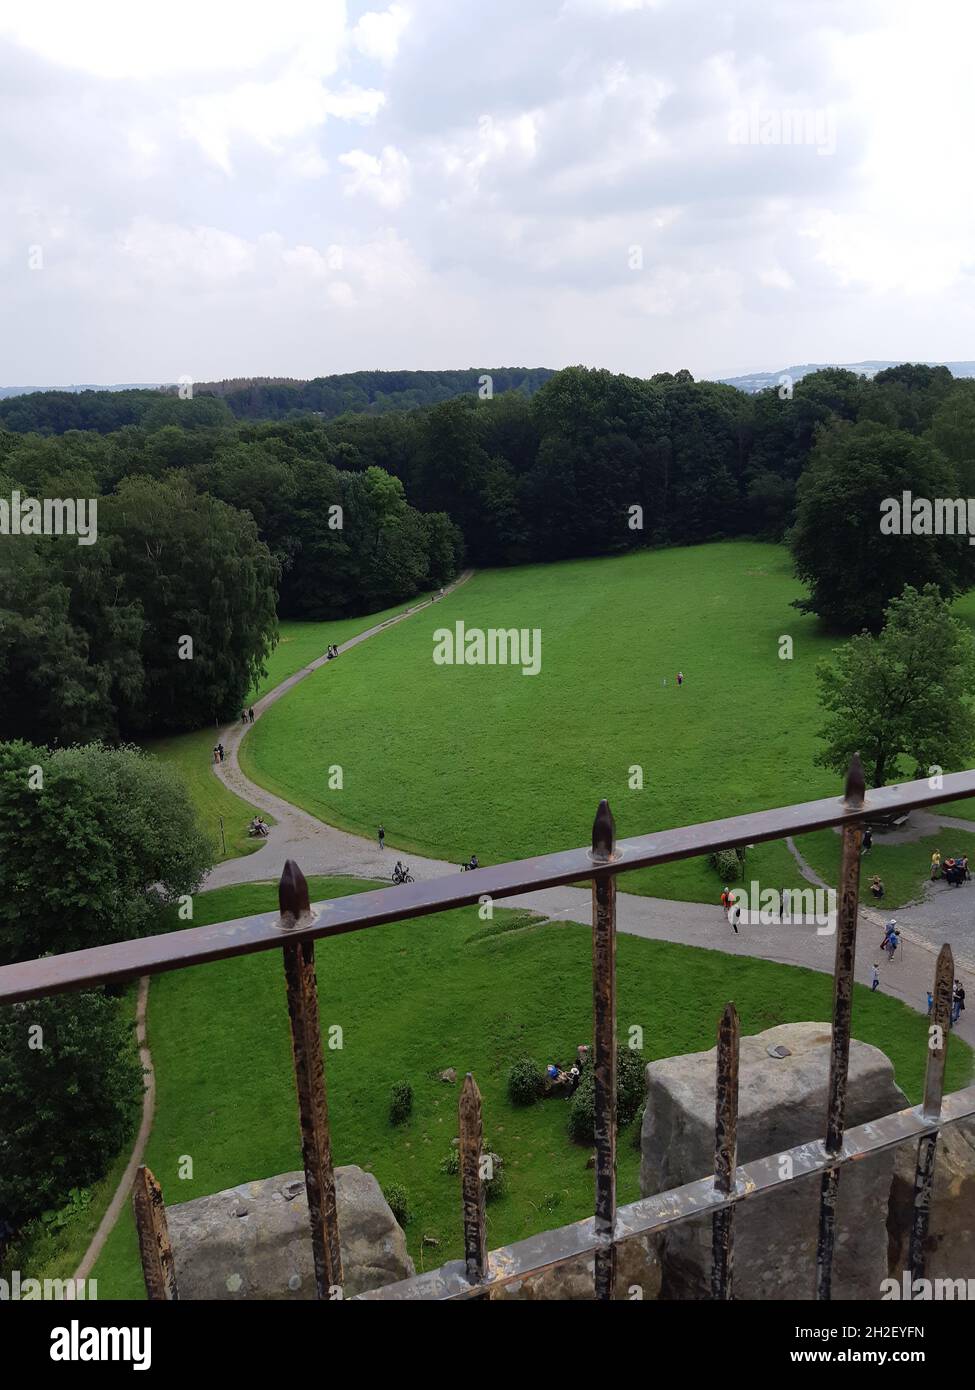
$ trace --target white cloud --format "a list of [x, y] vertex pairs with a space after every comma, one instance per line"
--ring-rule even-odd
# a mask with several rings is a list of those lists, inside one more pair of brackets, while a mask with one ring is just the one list
[[135, 273], [149, 280], [156, 286], [226, 283], [253, 272], [257, 264], [257, 246], [234, 234], [209, 226], [184, 226], [159, 222], [149, 218], [136, 218], [118, 239], [118, 251], [123, 259]]
[[345, 193], [349, 196], [363, 195], [373, 199], [383, 207], [397, 207], [405, 201], [410, 191], [410, 162], [402, 152], [393, 146], [386, 145], [378, 158], [358, 148], [339, 155], [339, 162], [351, 171], [345, 182]]
[[330, 115], [345, 119], [373, 117], [383, 103], [382, 92], [352, 87], [333, 94], [317, 77], [295, 65], [274, 81], [246, 83], [226, 91], [185, 99], [180, 108], [182, 131], [197, 143], [211, 161], [226, 172], [231, 173], [231, 145], [235, 138], [244, 137], [269, 150], [277, 150], [282, 142], [297, 138], [322, 125]]
[[313, 57], [321, 73], [335, 71], [346, 36], [346, 7], [344, 1], [275, 0], [273, 6], [259, 0], [167, 0], [162, 7], [150, 7], [127, 0], [98, 0], [96, 7], [73, 0], [31, 0], [30, 4], [9, 5], [0, 10], [0, 32], [49, 61], [105, 79], [146, 79], [183, 73], [208, 73], [254, 69], [281, 52], [297, 49]]
[[375, 59], [385, 66], [392, 66], [398, 50], [400, 38], [411, 18], [410, 13], [402, 6], [394, 4], [388, 10], [380, 12], [368, 12], [362, 16], [352, 33], [352, 40], [355, 46], [363, 55]]

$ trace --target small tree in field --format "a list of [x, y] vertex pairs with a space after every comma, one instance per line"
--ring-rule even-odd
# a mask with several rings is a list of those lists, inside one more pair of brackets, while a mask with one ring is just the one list
[[901, 760], [907, 760], [911, 776], [927, 776], [932, 765], [947, 771], [967, 764], [975, 744], [975, 716], [971, 693], [975, 684], [975, 639], [967, 627], [955, 617], [933, 584], [919, 592], [909, 585], [885, 610], [885, 625], [877, 636], [864, 632], [839, 649], [835, 663], [822, 662], [817, 669], [821, 703], [828, 715], [821, 733], [826, 745], [815, 760], [841, 775], [845, 773], [854, 752], [860, 751], [868, 786], [883, 786], [902, 775]]

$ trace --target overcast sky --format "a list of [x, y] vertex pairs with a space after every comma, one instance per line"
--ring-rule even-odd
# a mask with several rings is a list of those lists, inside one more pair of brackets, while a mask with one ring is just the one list
[[975, 249], [972, 171], [974, 7], [956, 0], [402, 0], [385, 9], [334, 0], [34, 0], [0, 0], [0, 384], [197, 380], [245, 375], [309, 376], [367, 368], [596, 365], [640, 375], [687, 366], [696, 376], [718, 376], [820, 360], [972, 358]]

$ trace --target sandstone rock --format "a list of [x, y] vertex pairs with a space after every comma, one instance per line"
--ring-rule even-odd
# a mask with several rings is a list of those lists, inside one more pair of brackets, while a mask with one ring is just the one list
[[[316, 1298], [304, 1172], [292, 1172], [246, 1184], [166, 1208], [181, 1298], [220, 1300], [299, 1300]], [[401, 1228], [396, 1222], [375, 1178], [354, 1165], [336, 1168], [337, 1199], [345, 1297], [406, 1278], [415, 1273]]]
[[[975, 1269], [975, 1122], [963, 1122], [944, 1129], [938, 1140], [928, 1238], [925, 1245], [925, 1278], [971, 1278]], [[907, 1266], [910, 1234], [913, 1215], [913, 1186], [918, 1144], [912, 1142], [897, 1149], [888, 1223], [890, 1274], [899, 1278]]]
[[[738, 1160], [740, 1164], [823, 1137], [826, 1116], [830, 1039], [829, 1024], [801, 1023], [780, 1026], [741, 1040]], [[701, 1178], [713, 1171], [716, 1051], [712, 1050], [650, 1063], [647, 1069], [648, 1096], [642, 1133], [641, 1189], [646, 1196]], [[813, 1296], [820, 1182], [814, 1177], [736, 1207], [734, 1296], [739, 1299], [809, 1299]], [[834, 1299], [877, 1299], [887, 1271], [886, 1216], [895, 1156], [888, 1152], [843, 1168], [840, 1178], [833, 1274]], [[704, 1216], [670, 1229], [658, 1238], [665, 1298], [707, 1298], [711, 1261], [711, 1219]], [[855, 1040], [851, 1044], [846, 1122], [850, 1128], [907, 1106], [907, 1100], [894, 1082], [892, 1065], [880, 1050]], [[789, 1056], [770, 1057], [768, 1047], [788, 1047]]]
[[[495, 1290], [490, 1301], [521, 1300], [525, 1301], [564, 1300], [584, 1301], [593, 1299], [594, 1262], [591, 1257], [543, 1273], [530, 1279], [522, 1280]], [[659, 1259], [650, 1242], [642, 1238], [635, 1238], [618, 1247], [616, 1293], [618, 1302], [638, 1299], [651, 1300], [659, 1297], [661, 1282], [661, 1268]]]
[[452, 1067], [450, 1067], [441, 1072], [440, 1077], [441, 1081], [450, 1084], [456, 1083], [457, 1076], [456, 1069]]

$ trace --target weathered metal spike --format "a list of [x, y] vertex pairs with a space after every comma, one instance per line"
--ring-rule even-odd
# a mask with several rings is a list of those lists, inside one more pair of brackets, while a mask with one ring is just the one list
[[592, 852], [594, 858], [609, 860], [615, 851], [616, 837], [615, 822], [607, 798], [600, 801], [594, 821], [592, 833]]
[[[936, 1119], [941, 1116], [947, 1047], [950, 1030], [954, 962], [951, 948], [946, 942], [941, 948], [937, 959], [930, 1014], [925, 1082], [921, 1111], [925, 1119]], [[907, 1263], [913, 1280], [924, 1278], [931, 1204], [933, 1198], [935, 1169], [939, 1132], [935, 1131], [919, 1140], [915, 1169], [913, 1203], [913, 1216]]]
[[282, 918], [289, 915], [296, 920], [310, 914], [310, 903], [308, 883], [296, 862], [290, 859], [285, 862], [279, 883], [279, 907]]
[[483, 1135], [481, 1094], [472, 1073], [467, 1072], [462, 1086], [458, 1103], [460, 1142], [459, 1160], [461, 1176], [466, 1274], [469, 1283], [476, 1284], [483, 1281], [487, 1272], [486, 1195], [481, 1170]]
[[[716, 1074], [714, 1177], [716, 1191], [729, 1195], [734, 1191], [737, 1171], [737, 1126], [738, 1116], [740, 1024], [736, 1006], [730, 1001], [723, 1010], [718, 1027]], [[711, 1294], [715, 1300], [727, 1300], [732, 1298], [735, 1210], [733, 1206], [716, 1211], [712, 1219], [712, 1253]]]
[[847, 774], [843, 800], [846, 805], [852, 807], [863, 806], [865, 798], [865, 776], [859, 752], [853, 754]]
[[164, 1201], [160, 1185], [151, 1170], [146, 1165], [139, 1165], [133, 1185], [133, 1204], [147, 1298], [151, 1301], [177, 1301], [179, 1297], [173, 1253], [169, 1236]]

